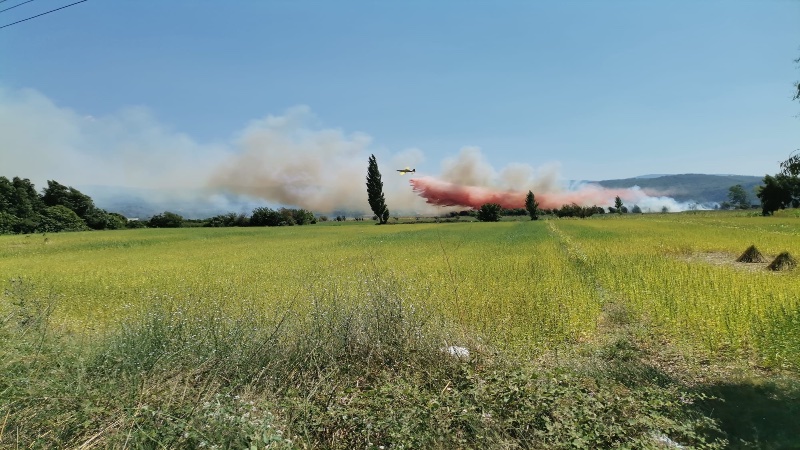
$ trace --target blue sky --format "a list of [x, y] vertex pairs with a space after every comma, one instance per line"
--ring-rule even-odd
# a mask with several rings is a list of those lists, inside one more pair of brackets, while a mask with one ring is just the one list
[[[563, 179], [615, 179], [655, 173], [722, 173], [758, 175], [777, 172], [779, 162], [800, 146], [800, 103], [791, 101], [794, 82], [800, 79], [800, 68], [792, 61], [800, 56], [800, 1], [642, 1], [564, 2], [282, 1], [92, 0], [0, 30], [0, 109], [17, 118], [37, 105], [51, 112], [26, 116], [31, 122], [0, 125], [32, 133], [14, 140], [0, 138], [0, 173], [11, 177], [35, 166], [22, 153], [58, 160], [60, 135], [47, 136], [54, 129], [71, 128], [54, 119], [37, 123], [38, 117], [98, 118], [104, 124], [81, 129], [74, 152], [100, 153], [113, 157], [119, 129], [145, 122], [156, 129], [146, 151], [170, 155], [175, 140], [191, 142], [181, 149], [201, 159], [215, 147], [228, 147], [249, 125], [268, 116], [283, 117], [299, 105], [305, 108], [302, 130], [339, 130], [346, 141], [363, 133], [370, 141], [357, 151], [382, 155], [393, 164], [411, 148], [418, 152], [410, 160], [421, 170], [437, 174], [443, 161], [469, 146], [479, 147], [486, 162], [497, 169], [516, 162], [537, 167], [556, 163]], [[0, 14], [0, 26], [60, 6], [72, 1], [39, 0]], [[39, 153], [14, 149], [20, 141], [41, 146]], [[136, 150], [131, 144], [124, 149], [129, 160]], [[97, 180], [79, 179], [64, 182], [77, 185]], [[42, 177], [66, 176], [43, 169]]]

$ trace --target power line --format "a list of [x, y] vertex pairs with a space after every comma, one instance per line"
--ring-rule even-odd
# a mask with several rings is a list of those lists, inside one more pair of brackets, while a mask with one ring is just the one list
[[[7, 27], [38, 17], [72, 6], [86, 1], [88, 0], [81, 0], [79, 1], [71, 4], [58, 8], [24, 19], [6, 25], [0, 26], [0, 29]], [[1, 0], [4, 1], [6, 0]]]
[[[33, 1], [35, 0], [28, 0], [24, 2], [14, 6], [1, 10], [0, 11], [1, 12], [7, 11], [8, 10], [13, 9], [26, 3], [28, 3]], [[4, 1], [6, 0], [2, 0]]]

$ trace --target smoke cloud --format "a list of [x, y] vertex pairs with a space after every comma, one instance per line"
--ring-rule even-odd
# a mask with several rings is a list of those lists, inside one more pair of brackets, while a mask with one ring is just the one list
[[528, 189], [533, 192], [540, 207], [546, 209], [560, 208], [564, 205], [575, 203], [581, 206], [612, 206], [617, 195], [629, 206], [636, 204], [644, 210], [659, 211], [665, 206], [671, 211], [687, 210], [689, 205], [678, 203], [673, 199], [642, 190], [637, 187], [625, 189], [609, 189], [592, 183], [577, 183], [566, 187], [559, 181], [558, 167], [554, 165], [544, 167], [538, 170], [526, 164], [514, 163], [497, 172], [486, 160], [477, 147], [464, 147], [458, 156], [444, 161], [442, 176], [437, 178], [429, 176], [409, 180], [413, 190], [430, 204], [438, 206], [477, 208], [486, 203], [496, 203], [505, 208], [523, 208]]
[[115, 114], [102, 117], [82, 115], [70, 109], [59, 107], [42, 94], [30, 89], [14, 90], [5, 89], [0, 86], [0, 167], [4, 176], [18, 176], [31, 179], [39, 188], [49, 179], [72, 185], [107, 185], [156, 188], [197, 188], [205, 185], [201, 178], [224, 158], [224, 146], [217, 144], [199, 144], [185, 134], [172, 131], [158, 122], [146, 108], [127, 108]]
[[464, 147], [458, 155], [443, 160], [439, 177], [432, 174], [414, 178], [399, 175], [394, 169], [415, 168], [426, 161], [423, 151], [413, 148], [392, 152], [374, 145], [369, 135], [319, 127], [309, 107], [295, 107], [282, 114], [252, 121], [224, 142], [201, 143], [160, 123], [147, 108], [130, 108], [96, 118], [59, 106], [37, 91], [0, 88], [0, 176], [29, 178], [41, 189], [50, 179], [79, 188], [94, 198], [100, 207], [113, 208], [114, 201], [125, 194], [109, 187], [123, 187], [137, 194], [128, 202], [150, 202], [155, 212], [181, 207], [178, 212], [190, 217], [207, 217], [214, 212], [250, 212], [255, 205], [298, 207], [321, 213], [369, 213], [365, 184], [367, 157], [375, 153], [383, 176], [384, 192], [392, 214], [431, 214], [459, 208], [474, 208], [491, 201], [507, 207], [522, 207], [526, 190], [532, 190], [543, 208], [559, 207], [566, 203], [608, 206], [617, 194], [628, 204], [635, 203], [654, 210], [666, 206], [675, 211], [686, 208], [668, 198], [654, 196], [637, 189], [608, 190], [595, 185], [562, 186], [557, 164], [537, 168], [516, 162], [496, 171], [477, 147]]

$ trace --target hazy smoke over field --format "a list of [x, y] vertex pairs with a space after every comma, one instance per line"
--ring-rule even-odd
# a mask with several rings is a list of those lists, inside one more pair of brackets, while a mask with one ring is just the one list
[[[542, 208], [559, 207], [566, 203], [609, 206], [618, 194], [629, 207], [634, 203], [655, 210], [667, 205], [672, 211], [686, 209], [669, 198], [649, 196], [639, 189], [611, 190], [588, 184], [565, 186], [560, 182], [557, 165], [535, 169], [527, 164], [511, 164], [498, 171], [491, 166], [478, 148], [464, 147], [457, 156], [443, 160], [438, 174], [426, 174], [420, 165], [425, 160], [423, 152], [415, 148], [394, 152], [375, 146], [368, 135], [317, 126], [315, 117], [307, 107], [295, 107], [283, 114], [252, 121], [228, 141], [203, 143], [163, 125], [145, 108], [129, 108], [106, 116], [92, 117], [55, 105], [49, 98], [33, 90], [11, 90], [0, 88], [0, 144], [3, 148], [0, 163], [3, 176], [30, 178], [40, 190], [50, 179], [81, 188], [96, 199], [101, 207], [113, 208], [126, 194], [129, 206], [148, 202], [150, 209], [135, 210], [157, 212], [175, 208], [187, 217], [204, 217], [228, 211], [249, 213], [255, 205], [298, 207], [320, 213], [343, 212], [370, 214], [365, 187], [367, 157], [375, 153], [383, 176], [385, 198], [392, 214], [434, 214], [450, 209], [475, 208], [486, 202], [496, 202], [508, 207], [523, 207], [525, 192], [533, 190]], [[395, 170], [407, 167], [417, 168], [417, 174], [401, 176]], [[137, 188], [135, 196], [116, 190], [110, 187]]]

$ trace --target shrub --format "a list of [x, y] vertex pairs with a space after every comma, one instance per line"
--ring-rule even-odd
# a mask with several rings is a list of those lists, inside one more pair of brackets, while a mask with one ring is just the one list
[[128, 220], [123, 215], [116, 213], [111, 213], [99, 208], [93, 208], [85, 214], [84, 219], [88, 227], [95, 230], [105, 230], [124, 229]]
[[75, 231], [80, 231], [87, 230], [86, 224], [75, 212], [63, 205], [58, 205], [45, 208], [41, 216], [43, 218], [37, 227], [37, 231], [46, 232]]
[[132, 220], [128, 220], [126, 224], [126, 228], [131, 229], [137, 229], [144, 228], [147, 226], [145, 222], [139, 220], [133, 219]]
[[20, 219], [15, 216], [14, 215], [4, 211], [0, 211], [0, 234], [8, 234], [15, 233], [18, 228], [19, 222], [20, 224]]
[[281, 216], [279, 212], [270, 208], [264, 207], [259, 207], [253, 210], [250, 220], [250, 225], [255, 226], [278, 226], [281, 222]]
[[493, 203], [488, 203], [481, 206], [477, 214], [477, 220], [484, 222], [496, 222], [500, 220], [500, 213], [502, 208], [499, 204]]
[[152, 228], [177, 228], [181, 227], [184, 221], [184, 218], [178, 214], [166, 211], [164, 213], [156, 215], [150, 218], [147, 225]]

